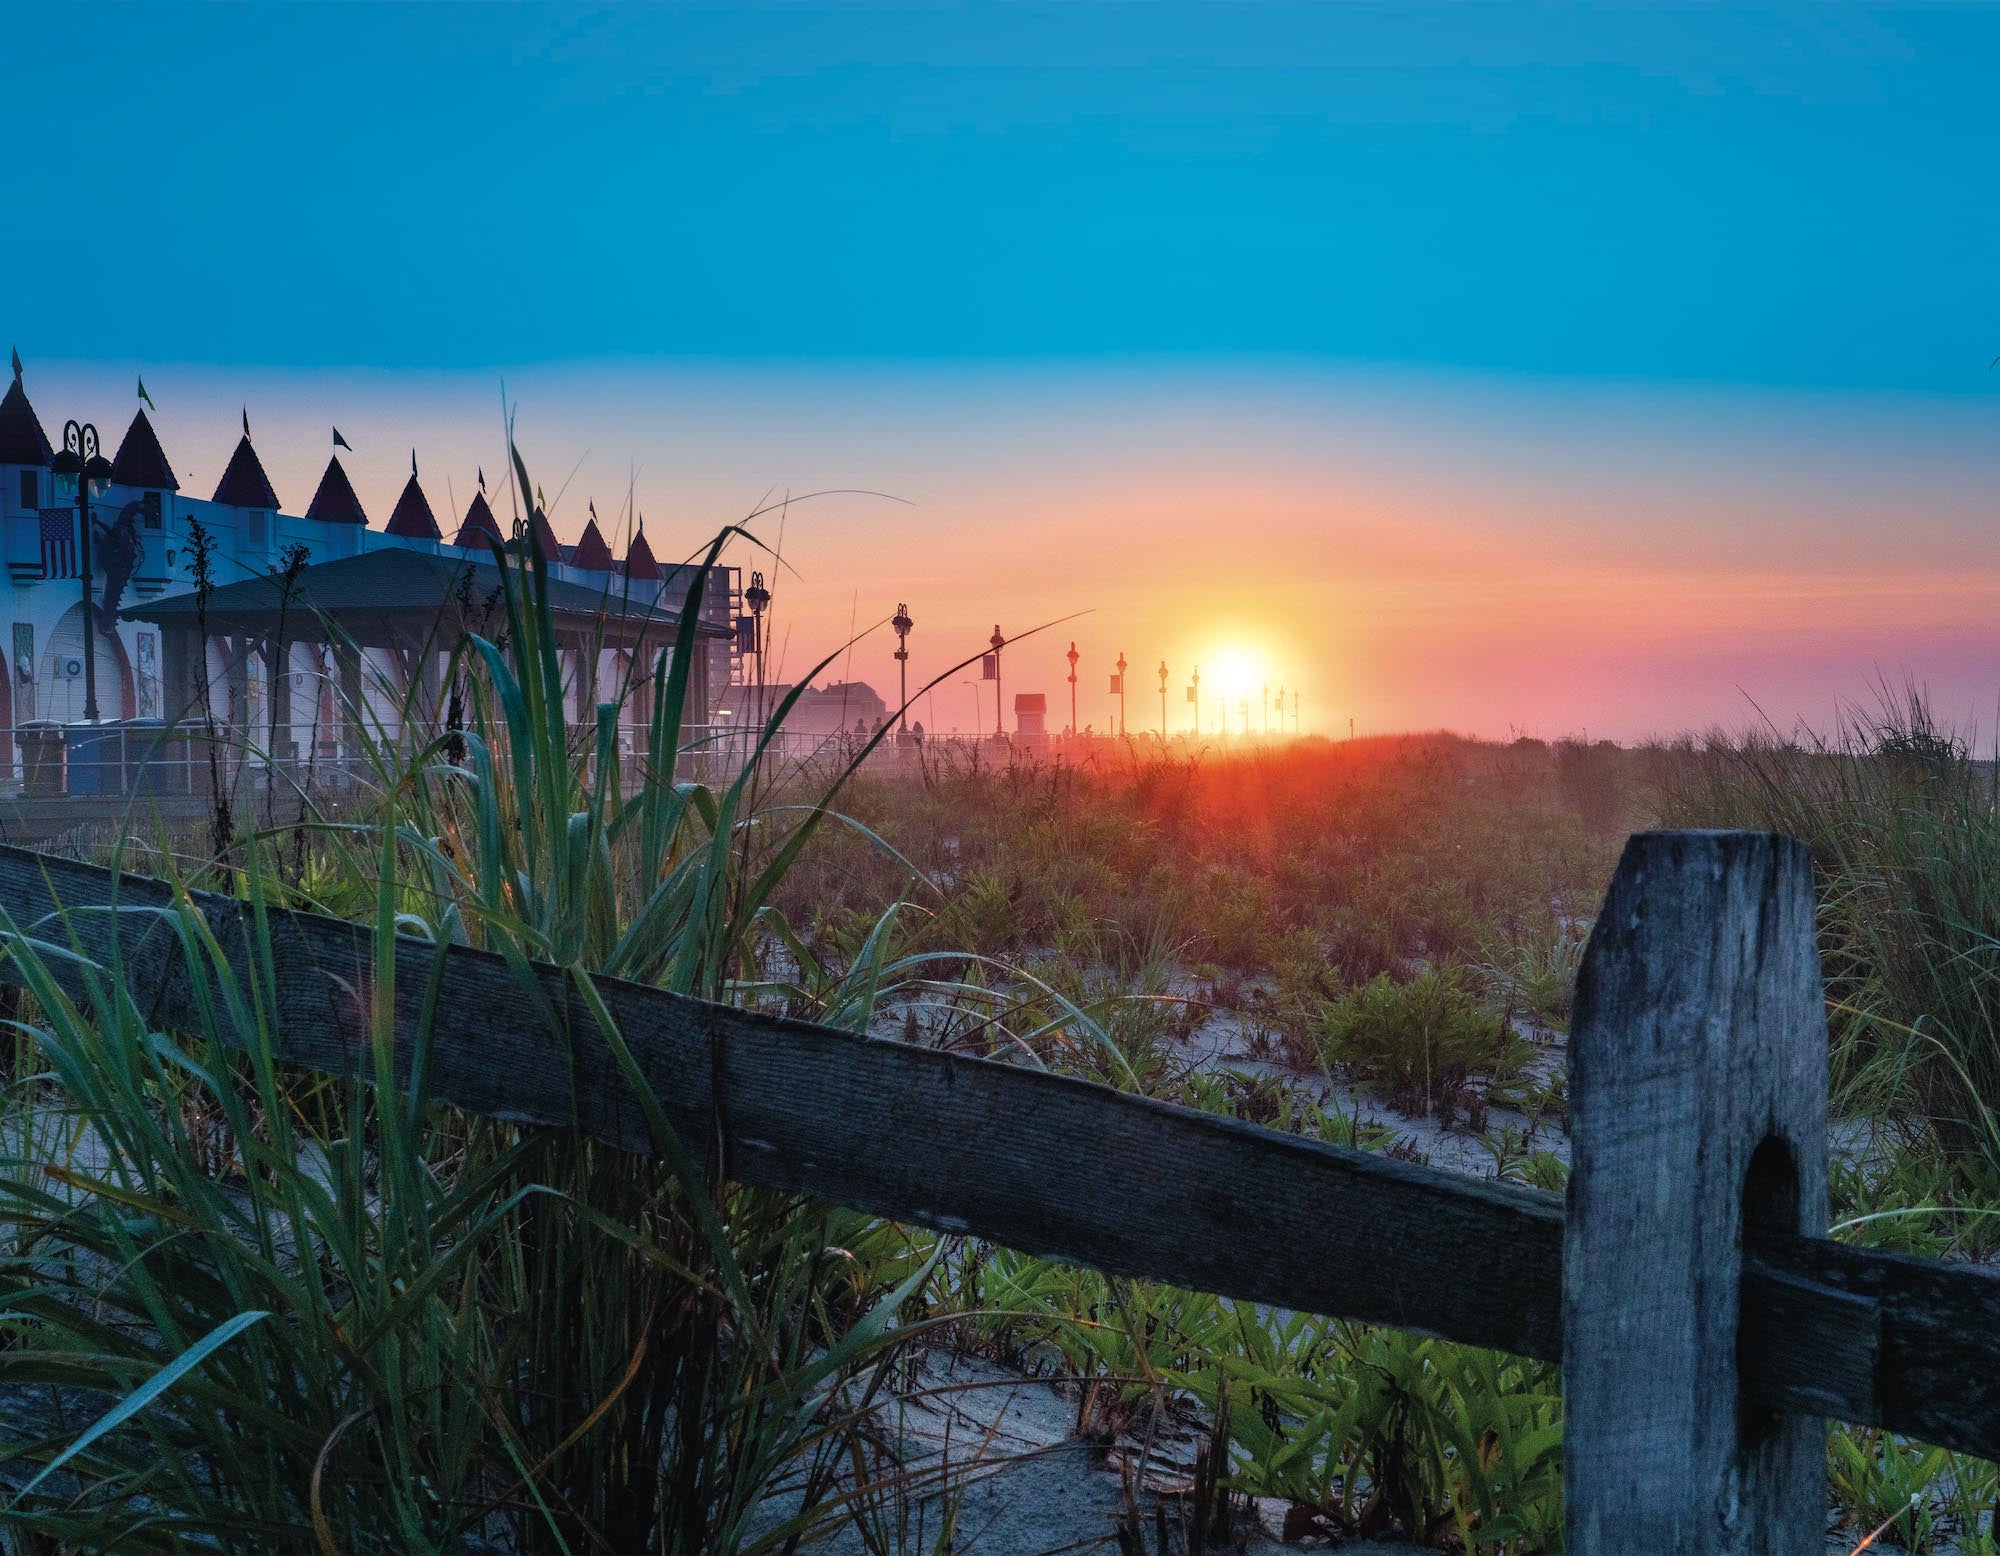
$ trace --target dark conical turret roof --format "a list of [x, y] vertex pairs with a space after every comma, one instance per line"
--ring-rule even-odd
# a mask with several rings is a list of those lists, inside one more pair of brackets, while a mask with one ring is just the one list
[[611, 571], [616, 563], [593, 516], [587, 523], [583, 534], [570, 554], [569, 561], [572, 566], [589, 570]]
[[330, 457], [329, 464], [306, 512], [306, 517], [323, 522], [365, 526], [367, 522], [365, 512], [338, 457]]
[[554, 562], [563, 560], [562, 550], [544, 511], [538, 506], [533, 510], [528, 531], [530, 543], [550, 561]]
[[137, 412], [112, 462], [110, 481], [116, 484], [151, 490], [178, 491], [178, 483], [172, 472], [170, 463], [145, 412], [142, 408]]
[[426, 540], [441, 540], [441, 532], [413, 469], [386, 525], [386, 533], [403, 538]]
[[0, 403], [0, 464], [47, 466], [53, 457], [54, 451], [27, 397], [20, 377], [16, 376]]
[[504, 537], [490, 508], [483, 492], [475, 492], [453, 543], [456, 547], [485, 550], [489, 542], [504, 543]]
[[661, 577], [661, 571], [643, 532], [643, 520], [641, 520], [627, 553], [624, 563], [625, 576], [631, 580], [658, 581]]
[[240, 440], [211, 499], [217, 503], [246, 508], [278, 509], [280, 503], [246, 433]]

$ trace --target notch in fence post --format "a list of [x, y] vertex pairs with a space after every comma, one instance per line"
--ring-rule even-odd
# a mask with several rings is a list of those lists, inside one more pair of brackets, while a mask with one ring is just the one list
[[1825, 1528], [1825, 1435], [1818, 1419], [1774, 1416], [1742, 1403], [1738, 1347], [1744, 1227], [1825, 1234], [1827, 1051], [1808, 850], [1795, 840], [1761, 832], [1650, 832], [1629, 839], [1580, 968], [1570, 1053], [1572, 1163], [1563, 1253], [1566, 1547], [1571, 1556], [1668, 1552], [1681, 1556], [1818, 1551]]

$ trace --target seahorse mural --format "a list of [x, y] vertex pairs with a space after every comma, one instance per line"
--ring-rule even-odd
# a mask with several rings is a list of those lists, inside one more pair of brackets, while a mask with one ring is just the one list
[[112, 524], [108, 526], [93, 519], [93, 543], [96, 550], [95, 560], [102, 571], [105, 581], [98, 607], [98, 618], [101, 630], [109, 634], [116, 630], [119, 605], [124, 590], [145, 554], [138, 530], [138, 518], [145, 504], [135, 501], [126, 504]]

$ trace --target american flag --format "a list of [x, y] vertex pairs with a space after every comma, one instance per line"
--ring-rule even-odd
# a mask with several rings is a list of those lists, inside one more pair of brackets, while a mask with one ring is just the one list
[[39, 509], [43, 576], [48, 579], [63, 579], [77, 576], [76, 515], [74, 509], [65, 507]]

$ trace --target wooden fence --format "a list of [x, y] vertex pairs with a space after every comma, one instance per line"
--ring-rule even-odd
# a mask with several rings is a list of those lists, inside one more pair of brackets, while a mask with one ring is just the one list
[[[678, 1135], [712, 1172], [1100, 1268], [1249, 1300], [1389, 1325], [1565, 1364], [1567, 1545], [1572, 1555], [1817, 1552], [1825, 1530], [1824, 1416], [1877, 1426], [2000, 1459], [2000, 1274], [1827, 1241], [1827, 1056], [1808, 857], [1799, 843], [1766, 834], [1677, 832], [1634, 836], [1613, 881], [1582, 966], [1570, 1049], [1573, 1165], [1566, 1210], [1560, 1198], [1330, 1146], [1015, 1065], [959, 1057], [597, 979], [594, 984]], [[525, 1125], [572, 1127], [634, 1152], [653, 1147], [642, 1110], [603, 1042], [575, 974], [541, 965], [519, 974], [496, 954], [401, 939], [393, 970], [397, 1078], [407, 1085], [412, 1054], [425, 1052], [430, 1095], [440, 1102]], [[69, 908], [59, 933], [102, 962], [116, 945], [138, 1007], [166, 1028], [201, 1027], [177, 938], [156, 914], [74, 910], [161, 907], [174, 900], [165, 884], [0, 847], [0, 906], [24, 931]], [[303, 913], [269, 914], [280, 1056], [326, 1074], [371, 1074], [364, 998], [380, 988], [368, 929]], [[246, 983], [251, 969], [244, 903], [200, 894], [193, 901]]]

